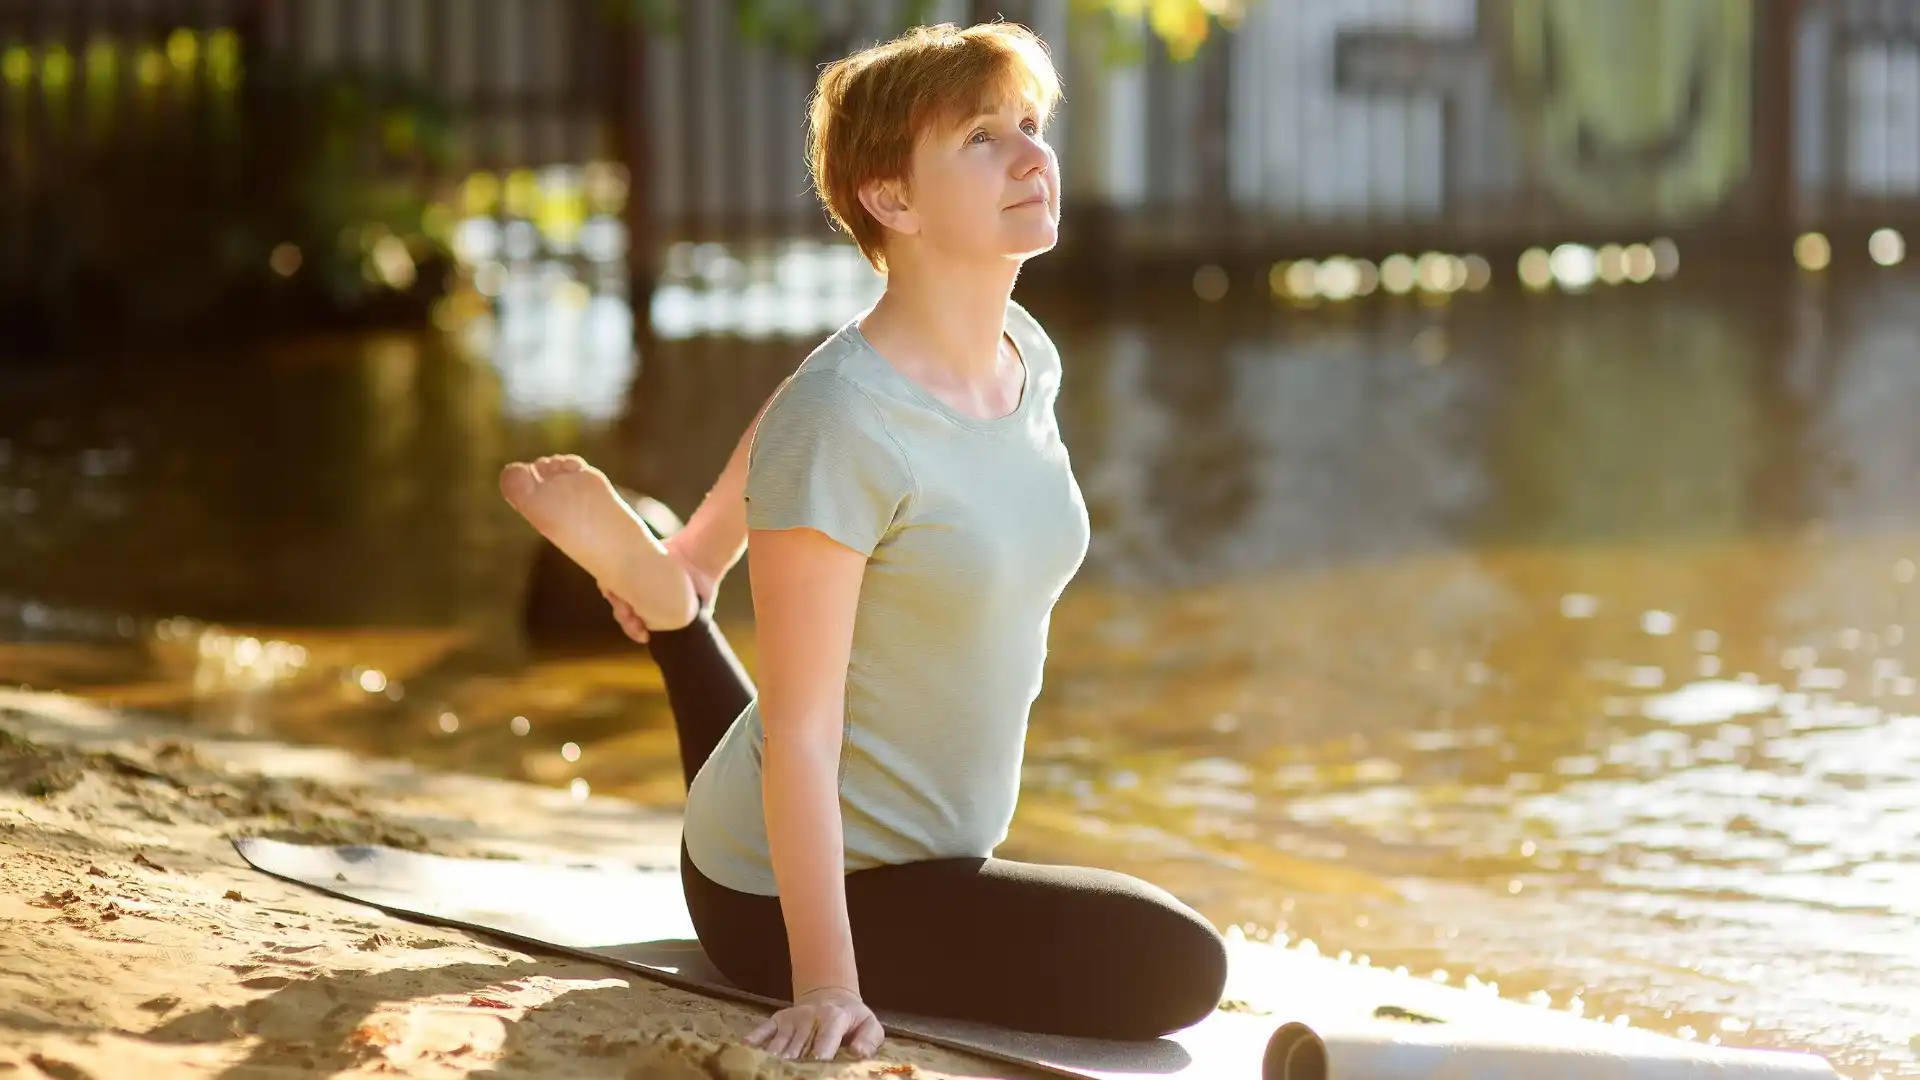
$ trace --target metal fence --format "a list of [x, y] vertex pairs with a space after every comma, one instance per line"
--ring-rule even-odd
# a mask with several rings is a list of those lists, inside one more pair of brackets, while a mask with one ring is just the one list
[[600, 0], [267, 0], [259, 4], [261, 54], [271, 63], [293, 65], [306, 70], [377, 69], [402, 75], [438, 95], [459, 120], [454, 132], [454, 160], [461, 169], [505, 169], [606, 159], [616, 152], [607, 121], [614, 100], [617, 56]]
[[1118, 27], [1144, 45], [1138, 63], [1106, 63], [1113, 34], [1065, 0], [1007, 3], [822, 0], [807, 6], [811, 43], [779, 45], [744, 32], [733, 5], [704, 0], [648, 0], [665, 22], [610, 21], [597, 0], [0, 0], [0, 190], [58, 175], [65, 146], [138, 118], [141, 109], [222, 110], [245, 66], [354, 67], [403, 73], [445, 100], [457, 119], [449, 183], [468, 171], [616, 160], [629, 166], [639, 204], [627, 215], [650, 243], [825, 235], [801, 162], [804, 104], [817, 64], [898, 30], [908, 15], [964, 22], [988, 6], [1033, 25], [1050, 43], [1068, 91], [1056, 135], [1079, 232], [1118, 254], [1485, 245], [1687, 229], [1728, 234], [1897, 224], [1920, 216], [1920, 3], [1876, 0], [1249, 0], [1243, 22], [1178, 64], [1156, 46], [1143, 20]]
[[[1138, 252], [1399, 246], [1423, 240], [1453, 247], [1690, 230], [1742, 235], [1820, 228], [1870, 228], [1920, 217], [1920, 5], [1898, 0], [1634, 0], [1253, 0], [1235, 32], [1215, 35], [1191, 62], [1172, 62], [1141, 23], [1123, 29], [1143, 42], [1141, 62], [1114, 66], [1101, 58], [1111, 41], [1062, 0], [1030, 0], [1018, 14], [1050, 42], [1068, 97], [1055, 135], [1075, 212], [1094, 210], [1109, 246]], [[822, 4], [826, 48], [798, 58], [740, 39], [721, 6], [681, 0], [681, 32], [646, 47], [654, 202], [665, 236], [707, 239], [817, 231], [819, 219], [801, 169], [802, 110], [813, 64], [891, 31], [885, 5]], [[934, 4], [934, 17], [964, 20], [968, 4]]]

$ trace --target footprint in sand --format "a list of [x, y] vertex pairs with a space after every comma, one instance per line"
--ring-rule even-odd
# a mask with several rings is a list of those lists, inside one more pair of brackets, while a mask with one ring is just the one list
[[300, 981], [286, 976], [268, 975], [241, 980], [239, 985], [248, 989], [265, 990], [276, 990]]

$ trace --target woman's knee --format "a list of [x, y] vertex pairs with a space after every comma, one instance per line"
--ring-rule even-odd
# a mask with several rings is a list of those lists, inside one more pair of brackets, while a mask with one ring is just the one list
[[1144, 907], [1118, 943], [1129, 976], [1107, 988], [1108, 1015], [1116, 1027], [1106, 1037], [1126, 1039], [1153, 1039], [1196, 1024], [1216, 1010], [1224, 995], [1228, 964], [1226, 945], [1218, 931], [1203, 916], [1171, 897], [1159, 897]]
[[1109, 1037], [1154, 1038], [1195, 1024], [1215, 1011], [1224, 996], [1228, 965], [1226, 946], [1221, 934], [1203, 915], [1158, 885], [1117, 872], [1096, 872], [1111, 895], [1125, 896], [1124, 912], [1103, 927], [1113, 944], [1123, 951], [1124, 965], [1134, 977], [1121, 980], [1113, 988], [1128, 1000], [1115, 1003], [1111, 1015], [1125, 1028]]
[[1161, 966], [1161, 994], [1155, 994], [1161, 1007], [1157, 1023], [1160, 1029], [1151, 1033], [1155, 1037], [1188, 1027], [1204, 1019], [1216, 1010], [1223, 998], [1228, 972], [1228, 958], [1224, 940], [1210, 923], [1196, 915], [1189, 919], [1181, 919], [1164, 942], [1165, 953]]

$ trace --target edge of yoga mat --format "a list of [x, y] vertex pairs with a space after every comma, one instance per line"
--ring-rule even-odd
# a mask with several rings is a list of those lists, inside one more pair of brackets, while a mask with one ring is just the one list
[[[425, 905], [377, 899], [366, 884], [329, 880], [349, 867], [365, 869], [370, 858], [341, 858], [342, 852], [375, 853], [374, 858], [411, 858], [516, 865], [518, 860], [464, 860], [375, 846], [298, 845], [259, 837], [240, 837], [230, 841], [245, 862], [268, 875], [396, 915], [442, 926], [484, 933], [535, 949], [568, 955], [629, 970], [667, 985], [777, 1010], [790, 1003], [732, 986], [705, 958], [688, 927], [687, 938], [654, 937], [626, 944], [645, 948], [660, 960], [651, 961], [620, 953], [617, 946], [576, 946], [510, 929], [482, 920], [454, 917], [422, 909]], [[1108, 1043], [1098, 1040], [1041, 1036], [942, 1017], [925, 1017], [876, 1008], [876, 1014], [889, 1035], [900, 1035], [1032, 1069], [1040, 1069], [1078, 1080], [1121, 1080], [1138, 1075], [1182, 1076], [1182, 1065], [1167, 1059], [1147, 1069], [1101, 1070], [1102, 1061], [1111, 1067], [1153, 1056], [1140, 1051], [1155, 1044]], [[1305, 1030], [1290, 1033], [1284, 1051], [1291, 1055], [1312, 1038]], [[671, 874], [677, 891], [678, 866], [627, 868], [645, 873]], [[580, 868], [587, 864], [528, 864], [523, 865]], [[1048, 1061], [1055, 1056], [1082, 1063], [1078, 1066]], [[328, 869], [316, 868], [315, 854], [328, 861]], [[290, 863], [308, 862], [306, 872], [291, 869]], [[1315, 1079], [1322, 1073], [1279, 1074]]]
[[[1037, 1035], [971, 1022], [875, 1010], [888, 1032], [1080, 1080], [1135, 1080], [1145, 1077], [1261, 1078], [1265, 1080], [1421, 1080], [1467, 1076], [1489, 1080], [1761, 1080], [1835, 1077], [1828, 1063], [1817, 1055], [1708, 1047], [1636, 1029], [1623, 1029], [1485, 995], [1285, 950], [1250, 945], [1234, 967], [1283, 1004], [1264, 1014], [1218, 1011], [1194, 1026], [1153, 1041], [1122, 1042]], [[254, 837], [232, 841], [244, 861], [264, 873], [404, 917], [494, 935], [523, 945], [621, 967], [668, 985], [776, 1010], [788, 1003], [734, 987], [708, 963], [694, 936], [681, 894], [677, 863], [642, 866], [456, 858], [368, 846], [308, 846]]]

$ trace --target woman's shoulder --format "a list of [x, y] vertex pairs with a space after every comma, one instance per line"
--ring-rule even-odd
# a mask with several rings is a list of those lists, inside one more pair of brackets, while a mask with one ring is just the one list
[[810, 352], [777, 391], [774, 401], [794, 407], [839, 411], [854, 410], [869, 398], [859, 362], [862, 358], [856, 343], [844, 330], [828, 338]]
[[775, 392], [758, 426], [767, 437], [832, 442], [847, 451], [864, 444], [890, 455], [897, 451], [891, 431], [852, 350], [842, 347], [837, 336], [816, 349]]
[[1022, 347], [1023, 356], [1029, 360], [1038, 359], [1048, 367], [1057, 369], [1060, 364], [1059, 353], [1053, 341], [1039, 321], [1024, 306], [1009, 298], [1007, 313], [1007, 326], [1017, 345]]

